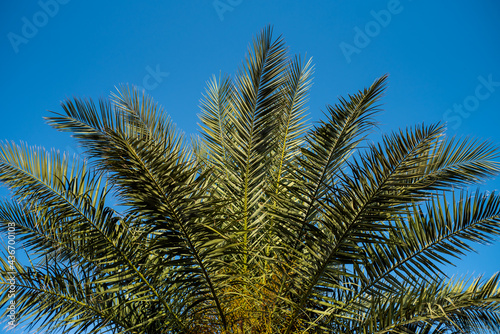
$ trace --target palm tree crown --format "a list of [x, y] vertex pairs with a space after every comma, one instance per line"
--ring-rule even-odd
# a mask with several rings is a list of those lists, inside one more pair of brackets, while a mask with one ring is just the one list
[[98, 102], [75, 98], [62, 103], [63, 111], [46, 119], [57, 130], [71, 132], [85, 150], [86, 160], [72, 159], [59, 152], [6, 143], [0, 146], [0, 181], [11, 189], [12, 199], [0, 204], [0, 229], [5, 233], [13, 229], [30, 256], [29, 265], [11, 261], [7, 252], [0, 259], [0, 289], [6, 317], [10, 301], [11, 273], [15, 272], [16, 317], [33, 328], [55, 331], [102, 333], [448, 333], [500, 332], [499, 277], [447, 279], [442, 268], [472, 249], [471, 243], [487, 243], [500, 233], [500, 194], [456, 191], [495, 176], [499, 172], [498, 151], [489, 143], [468, 139], [446, 139], [442, 125], [420, 125], [386, 135], [376, 145], [365, 138], [373, 129], [387, 77], [378, 78], [370, 87], [327, 106], [324, 120], [309, 128], [304, 119], [312, 72], [311, 62], [289, 56], [282, 38], [272, 38], [271, 28], [265, 28], [251, 44], [249, 54], [236, 76], [211, 79], [201, 103], [201, 135], [188, 142], [156, 103], [145, 94], [123, 85], [110, 99]]

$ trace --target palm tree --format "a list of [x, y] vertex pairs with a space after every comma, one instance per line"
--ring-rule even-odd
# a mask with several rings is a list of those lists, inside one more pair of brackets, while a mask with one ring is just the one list
[[471, 250], [472, 243], [487, 243], [500, 233], [500, 195], [466, 191], [467, 187], [492, 177], [499, 173], [498, 151], [489, 143], [468, 139], [445, 139], [443, 125], [420, 125], [385, 135], [377, 145], [366, 139], [376, 124], [374, 120], [387, 77], [378, 78], [370, 87], [326, 107], [326, 119], [309, 128], [304, 120], [312, 72], [311, 62], [289, 56], [282, 38], [274, 39], [268, 27], [251, 44], [249, 54], [237, 76], [211, 79], [201, 104], [201, 136], [188, 142], [152, 98], [124, 85], [109, 100], [93, 101], [75, 98], [62, 103], [63, 113], [47, 118], [50, 125], [59, 130], [71, 132], [85, 150], [87, 160], [72, 159], [58, 152], [5, 143], [0, 148], [0, 181], [11, 189], [12, 199], [0, 204], [0, 228], [5, 235], [12, 232], [30, 256], [26, 265], [13, 260], [8, 247], [1, 261], [0, 285], [5, 319], [11, 302], [15, 299], [15, 317], [32, 330], [102, 333], [459, 333], [500, 332], [499, 277], [447, 278], [442, 268]]

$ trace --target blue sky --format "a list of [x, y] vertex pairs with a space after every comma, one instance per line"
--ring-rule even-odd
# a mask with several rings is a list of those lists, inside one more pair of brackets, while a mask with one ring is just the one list
[[[50, 114], [47, 110], [60, 111], [60, 101], [72, 96], [99, 98], [106, 97], [119, 83], [129, 83], [143, 86], [169, 113], [181, 129], [189, 134], [197, 132], [199, 101], [207, 80], [214, 74], [235, 72], [246, 54], [248, 45], [254, 35], [267, 25], [272, 23], [276, 35], [282, 34], [290, 47], [290, 51], [311, 57], [315, 65], [314, 83], [309, 101], [311, 121], [318, 120], [325, 105], [335, 103], [338, 96], [354, 92], [370, 84], [377, 77], [389, 72], [390, 78], [383, 110], [379, 117], [381, 133], [420, 123], [448, 122], [448, 136], [470, 136], [488, 139], [500, 146], [499, 116], [500, 108], [500, 3], [493, 0], [461, 1], [400, 0], [366, 1], [294, 1], [232, 0], [148, 1], [42, 0], [38, 1], [3, 1], [0, 5], [0, 93], [0, 138], [69, 151], [78, 151], [68, 135], [59, 133], [47, 126], [42, 118]], [[478, 247], [479, 254], [471, 254], [448, 273], [470, 272], [491, 274], [499, 269], [500, 241], [492, 247]], [[500, 189], [500, 178], [485, 184], [485, 189]]]

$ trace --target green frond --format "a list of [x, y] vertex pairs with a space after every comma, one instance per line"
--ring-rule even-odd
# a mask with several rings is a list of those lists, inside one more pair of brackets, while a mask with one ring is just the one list
[[229, 115], [233, 111], [232, 106], [232, 101], [234, 92], [234, 88], [230, 78], [226, 77], [217, 80], [215, 76], [207, 84], [206, 94], [201, 103], [202, 112], [199, 116], [202, 123], [200, 126], [203, 134], [203, 141], [209, 150], [210, 159], [218, 168], [221, 175], [225, 175], [228, 171], [231, 160], [227, 147], [231, 145], [231, 138], [232, 126], [230, 122]]
[[307, 109], [305, 106], [311, 84], [311, 76], [313, 72], [310, 58], [307, 62], [303, 62], [299, 57], [296, 57], [289, 61], [282, 90], [283, 98], [281, 105], [282, 110], [277, 114], [277, 124], [274, 130], [276, 140], [274, 158], [274, 165], [271, 171], [271, 179], [275, 181], [272, 187], [276, 188], [275, 192], [278, 193], [280, 185], [287, 176], [288, 166], [299, 153], [304, 140], [303, 136], [307, 130], [304, 119], [306, 118], [304, 114]]
[[383, 297], [375, 298], [372, 303], [371, 312], [366, 314], [361, 322], [359, 330], [367, 330], [373, 333], [407, 333], [412, 324], [415, 327], [435, 326], [440, 325], [443, 330], [471, 333], [487, 331], [493, 333], [499, 333], [500, 323], [498, 300], [500, 300], [499, 278], [498, 274], [483, 282], [480, 276], [468, 284], [468, 280], [454, 280], [423, 284], [419, 287], [411, 289], [407, 286], [398, 292], [389, 294]]
[[[392, 241], [384, 245], [366, 245], [369, 260], [375, 265], [369, 264], [366, 268], [368, 277], [372, 280], [390, 282], [393, 287], [398, 281], [411, 277], [417, 279], [422, 278], [429, 279], [443, 275], [442, 271], [439, 266], [443, 264], [452, 264], [451, 259], [462, 257], [466, 252], [473, 251], [471, 243], [489, 244], [500, 234], [500, 197], [495, 193], [488, 195], [462, 193], [458, 199], [453, 197], [452, 205], [448, 203], [446, 195], [442, 195], [439, 199], [435, 197], [427, 202], [424, 209], [414, 206], [408, 212], [401, 220], [396, 220], [390, 237]], [[383, 289], [383, 286], [375, 285], [376, 289]]]

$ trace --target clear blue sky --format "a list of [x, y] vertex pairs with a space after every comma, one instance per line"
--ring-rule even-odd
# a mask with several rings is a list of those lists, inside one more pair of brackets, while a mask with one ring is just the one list
[[[286, 1], [282, 0], [150, 1], [41, 0], [37, 1], [2, 1], [0, 5], [0, 93], [0, 138], [67, 150], [76, 150], [68, 135], [58, 133], [45, 124], [42, 117], [50, 114], [47, 110], [61, 111], [59, 101], [72, 96], [96, 98], [107, 95], [120, 83], [130, 83], [143, 86], [159, 102], [186, 133], [196, 133], [199, 100], [207, 79], [213, 74], [234, 73], [245, 55], [251, 38], [267, 24], [274, 24], [274, 32], [284, 36], [292, 52], [313, 57], [316, 71], [309, 104], [311, 120], [318, 120], [325, 104], [334, 104], [338, 96], [354, 92], [368, 85], [378, 76], [389, 72], [390, 80], [383, 112], [379, 118], [382, 133], [418, 123], [449, 122], [448, 135], [467, 135], [489, 139], [500, 145], [499, 117], [500, 107], [500, 4], [494, 0], [462, 1], [401, 0], [365, 1]], [[500, 242], [490, 247], [480, 247], [478, 256], [473, 254], [449, 272], [483, 272], [490, 274], [499, 269]], [[489, 189], [500, 189], [500, 178], [485, 185]]]

